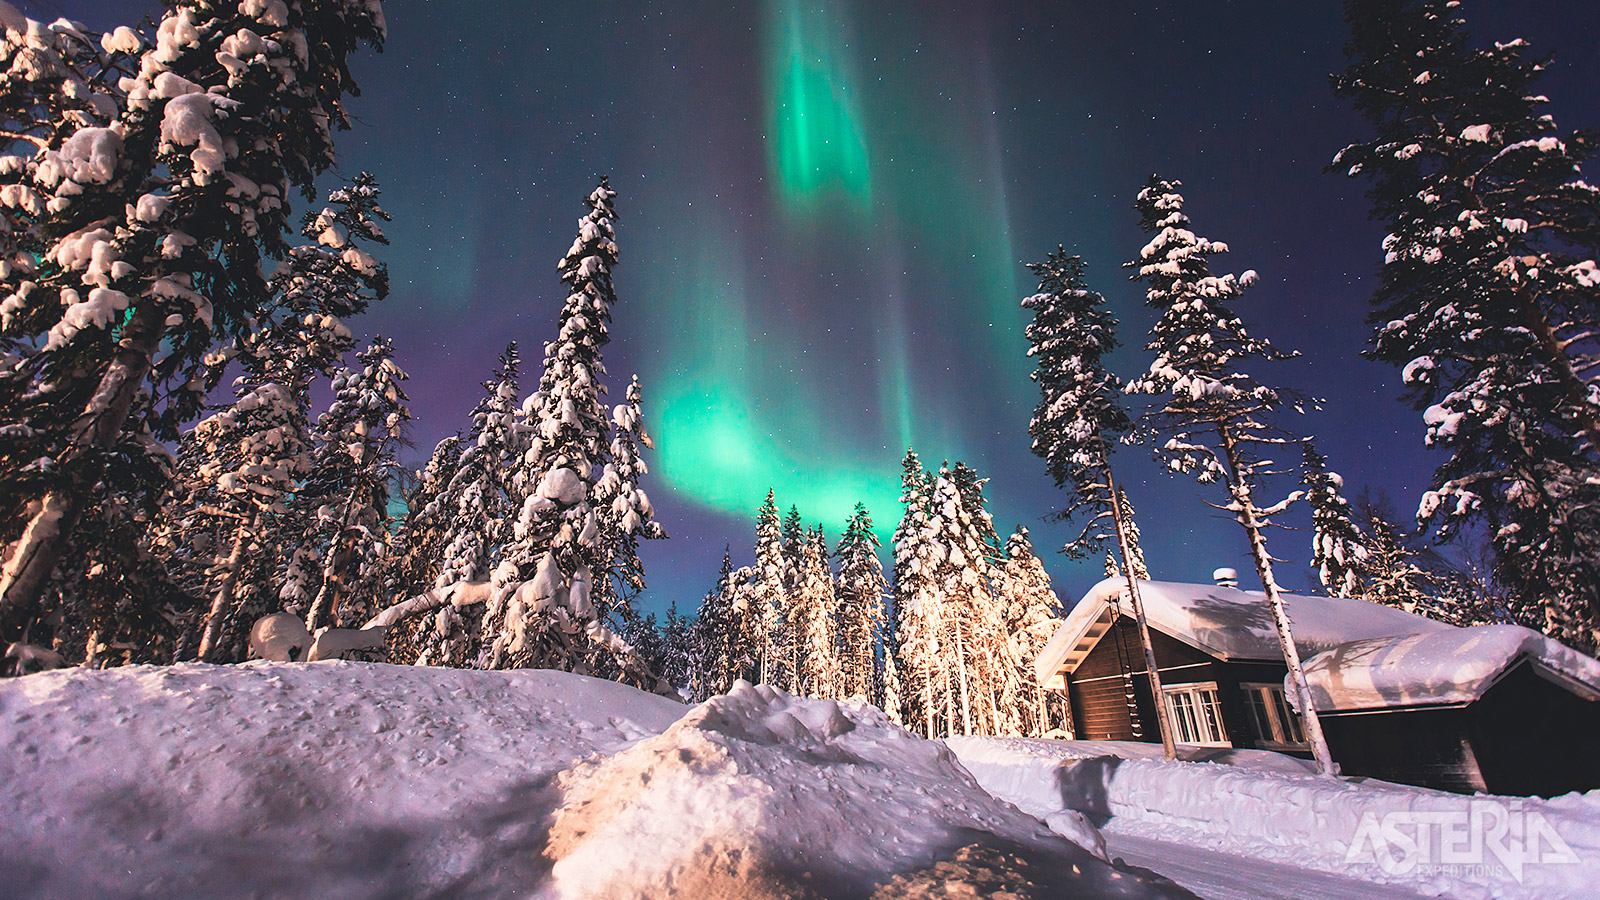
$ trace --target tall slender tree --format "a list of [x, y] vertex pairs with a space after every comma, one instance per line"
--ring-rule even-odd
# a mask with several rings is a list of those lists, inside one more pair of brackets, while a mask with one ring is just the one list
[[1480, 527], [1491, 537], [1496, 580], [1508, 589], [1516, 617], [1590, 653], [1600, 642], [1600, 301], [1600, 190], [1583, 179], [1581, 168], [1596, 152], [1593, 134], [1560, 131], [1536, 85], [1548, 62], [1528, 57], [1528, 44], [1520, 39], [1483, 48], [1472, 45], [1456, 3], [1447, 0], [1347, 0], [1350, 66], [1333, 84], [1374, 125], [1372, 137], [1341, 150], [1332, 166], [1370, 179], [1373, 217], [1388, 223], [1380, 282], [1372, 300], [1370, 356], [1401, 367], [1410, 398], [1423, 413], [1428, 443], [1451, 453], [1419, 505], [1418, 518], [1437, 525], [1442, 540]]
[[725, 548], [723, 563], [713, 586], [701, 600], [693, 629], [692, 642], [695, 648], [695, 662], [692, 672], [691, 696], [698, 701], [729, 689], [735, 679], [742, 676], [739, 628], [733, 603], [733, 568], [730, 548]]
[[462, 437], [459, 433], [446, 437], [437, 444], [424, 467], [416, 473], [405, 492], [406, 513], [395, 538], [397, 552], [391, 556], [385, 577], [387, 593], [396, 599], [413, 597], [432, 587], [448, 537], [446, 530], [449, 516], [444, 503], [448, 487], [460, 465], [462, 453]]
[[902, 516], [893, 537], [894, 650], [907, 722], [917, 726], [924, 737], [934, 738], [945, 685], [940, 679], [945, 613], [942, 590], [935, 571], [938, 563], [929, 535], [932, 513], [929, 478], [914, 450], [908, 449], [902, 464]]
[[[560, 314], [558, 336], [545, 346], [544, 367], [537, 392], [525, 403], [530, 431], [516, 475], [517, 488], [525, 495], [511, 536], [496, 568], [485, 618], [487, 668], [546, 667], [586, 673], [618, 671], [624, 679], [650, 686], [655, 680], [624, 641], [612, 634], [600, 605], [606, 591], [596, 591], [596, 582], [611, 579], [612, 553], [625, 538], [638, 538], [650, 527], [644, 516], [610, 518], [603, 505], [607, 463], [612, 463], [610, 422], [601, 401], [606, 373], [602, 351], [609, 341], [609, 325], [617, 298], [610, 270], [617, 264], [615, 192], [604, 177], [586, 199], [587, 212], [558, 270], [570, 290]], [[606, 540], [608, 521], [616, 527]]]
[[1052, 728], [1045, 692], [1036, 675], [1034, 664], [1045, 645], [1055, 633], [1061, 619], [1060, 604], [1041, 561], [1035, 556], [1027, 528], [1019, 526], [1008, 539], [998, 592], [1004, 613], [1006, 630], [1017, 669], [1016, 681], [1019, 694], [1011, 700], [1021, 733], [1034, 736], [1042, 736]]
[[397, 464], [396, 454], [406, 441], [405, 428], [411, 417], [401, 382], [409, 377], [394, 363], [392, 342], [379, 336], [357, 356], [362, 368], [342, 370], [333, 381], [334, 399], [317, 424], [318, 446], [310, 473], [296, 500], [308, 508], [309, 525], [300, 541], [316, 545], [323, 563], [317, 589], [306, 613], [307, 629], [313, 633], [325, 626], [358, 623], [374, 612], [381, 595], [383, 561], [390, 548], [389, 502]]
[[597, 604], [602, 620], [608, 621], [646, 587], [644, 567], [638, 556], [639, 539], [658, 540], [667, 538], [667, 531], [654, 518], [653, 507], [641, 484], [649, 469], [641, 455], [641, 447], [652, 448], [654, 444], [644, 426], [642, 391], [638, 377], [634, 376], [626, 392], [626, 401], [612, 408], [613, 434], [610, 461], [605, 465], [595, 491], [595, 500], [600, 509], [599, 571], [604, 575], [596, 582]]
[[1160, 398], [1150, 416], [1154, 428], [1169, 439], [1158, 451], [1175, 471], [1192, 473], [1202, 484], [1223, 483], [1229, 502], [1216, 506], [1234, 517], [1246, 533], [1253, 561], [1265, 591], [1319, 773], [1334, 774], [1334, 766], [1306, 685], [1297, 650], [1263, 535], [1272, 518], [1302, 496], [1297, 490], [1275, 504], [1263, 505], [1256, 496], [1274, 463], [1261, 452], [1281, 449], [1293, 441], [1267, 421], [1267, 416], [1286, 404], [1285, 395], [1242, 371], [1244, 362], [1283, 360], [1292, 356], [1251, 335], [1227, 305], [1256, 280], [1255, 272], [1212, 276], [1207, 257], [1227, 251], [1226, 245], [1203, 238], [1189, 230], [1179, 183], [1153, 176], [1137, 196], [1141, 228], [1153, 237], [1129, 266], [1147, 287], [1147, 303], [1161, 311], [1146, 348], [1156, 354], [1148, 370], [1129, 385], [1127, 390]]
[[494, 554], [504, 541], [512, 508], [512, 494], [506, 478], [517, 446], [516, 414], [520, 361], [515, 341], [507, 345], [490, 380], [483, 383], [485, 394], [474, 410], [466, 447], [455, 467], [455, 474], [442, 492], [440, 501], [450, 512], [445, 548], [434, 586], [441, 589], [457, 582], [484, 581], [489, 575]]
[[877, 649], [881, 641], [884, 624], [884, 601], [887, 585], [877, 553], [879, 542], [872, 529], [872, 520], [865, 506], [858, 502], [833, 553], [839, 564], [838, 587], [837, 651], [841, 674], [841, 697], [864, 696], [876, 699], [872, 690], [877, 664]]
[[611, 310], [616, 298], [610, 270], [617, 264], [615, 193], [604, 178], [585, 200], [589, 212], [580, 220], [579, 233], [558, 267], [570, 291], [561, 311], [558, 337], [545, 345], [544, 368], [537, 391], [525, 404], [531, 431], [515, 477], [525, 495], [512, 535], [497, 564], [485, 620], [486, 644], [482, 663], [489, 668], [542, 667], [587, 673], [614, 660], [616, 651], [626, 647], [602, 624], [594, 583], [605, 576], [600, 549], [603, 516], [595, 492], [608, 458], [609, 421], [602, 403], [603, 348], [609, 341]]
[[773, 490], [769, 489], [767, 496], [757, 515], [756, 528], [755, 562], [752, 579], [745, 596], [751, 625], [758, 629], [760, 638], [757, 672], [760, 682], [775, 685], [788, 684], [789, 636], [786, 618], [786, 607], [789, 601], [785, 591], [786, 565], [780, 521]]
[[834, 582], [828, 564], [827, 543], [820, 524], [802, 538], [796, 588], [792, 595], [794, 602], [790, 608], [792, 632], [796, 649], [794, 692], [817, 698], [838, 699], [842, 677], [836, 645], [836, 613], [837, 601]]
[[1125, 497], [1113, 474], [1109, 456], [1119, 437], [1128, 432], [1132, 424], [1120, 400], [1119, 381], [1106, 369], [1103, 357], [1116, 347], [1116, 320], [1106, 308], [1103, 296], [1089, 290], [1085, 278], [1086, 264], [1060, 247], [1043, 262], [1029, 265], [1039, 280], [1037, 292], [1022, 302], [1035, 316], [1025, 330], [1037, 366], [1031, 376], [1040, 386], [1041, 397], [1030, 424], [1033, 453], [1043, 459], [1056, 485], [1069, 491], [1070, 502], [1055, 518], [1070, 518], [1088, 514], [1078, 537], [1064, 548], [1070, 557], [1086, 557], [1110, 539], [1115, 539], [1125, 575], [1127, 595], [1141, 639], [1146, 673], [1156, 705], [1158, 725], [1166, 758], [1176, 759], [1175, 746], [1147, 621], [1138, 588], [1138, 573], [1143, 567], [1142, 554], [1136, 557], [1137, 537], [1132, 531], [1131, 513], [1121, 505]]

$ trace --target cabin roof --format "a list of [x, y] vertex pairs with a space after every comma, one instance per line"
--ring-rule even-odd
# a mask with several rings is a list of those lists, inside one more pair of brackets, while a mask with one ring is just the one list
[[[1316, 709], [1326, 712], [1460, 705], [1473, 702], [1519, 664], [1526, 662], [1539, 674], [1582, 696], [1600, 701], [1600, 662], [1530, 629], [1512, 625], [1455, 626], [1362, 599], [1286, 594], [1282, 596]], [[1283, 657], [1265, 593], [1217, 586], [1140, 580], [1137, 584], [1150, 627], [1224, 662], [1283, 662]], [[1059, 690], [1113, 624], [1117, 615], [1133, 615], [1125, 599], [1126, 581], [1118, 576], [1101, 581], [1075, 605], [1035, 661], [1040, 684]]]
[[1449, 627], [1403, 637], [1354, 640], [1329, 649], [1307, 660], [1304, 669], [1313, 703], [1320, 713], [1430, 706], [1462, 705], [1476, 701], [1506, 674], [1525, 661], [1535, 672], [1590, 700], [1600, 700], [1600, 663], [1531, 629], [1513, 625], [1485, 625], [1466, 628]]
[[[1218, 659], [1226, 661], [1282, 661], [1282, 652], [1265, 593], [1218, 586], [1140, 580], [1139, 591], [1150, 627]], [[1302, 659], [1353, 640], [1408, 635], [1453, 627], [1423, 617], [1361, 599], [1307, 596], [1286, 593], [1281, 594]], [[1114, 614], [1133, 615], [1125, 599], [1126, 581], [1118, 577], [1102, 580], [1076, 604], [1036, 660], [1037, 675], [1045, 686], [1059, 687], [1062, 673], [1072, 673], [1112, 625]]]

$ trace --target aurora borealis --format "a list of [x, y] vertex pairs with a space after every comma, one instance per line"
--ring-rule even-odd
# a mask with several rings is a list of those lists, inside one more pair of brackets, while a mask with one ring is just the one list
[[[1400, 401], [1399, 374], [1358, 358], [1379, 240], [1357, 183], [1321, 171], [1337, 149], [1366, 132], [1354, 113], [1335, 104], [1325, 78], [1343, 66], [1344, 27], [1336, 4], [1063, 3], [767, 0], [742, 4], [386, 0], [387, 51], [355, 60], [357, 126], [338, 140], [344, 170], [376, 173], [390, 214], [392, 296], [351, 326], [394, 338], [416, 412], [414, 462], [466, 420], [505, 341], [521, 342], [529, 388], [563, 297], [555, 270], [593, 181], [607, 173], [619, 195], [618, 305], [607, 357], [613, 396], [639, 371], [648, 426], [657, 440], [648, 490], [672, 539], [645, 547], [650, 609], [691, 608], [711, 582], [725, 544], [748, 563], [753, 514], [769, 487], [835, 538], [851, 506], [865, 501], [885, 539], [898, 519], [899, 461], [909, 443], [927, 463], [963, 460], [985, 475], [997, 528], [1030, 527], [1042, 552], [1071, 535], [1040, 520], [1059, 502], [1025, 431], [1034, 400], [1018, 302], [1033, 285], [1023, 265], [1061, 244], [1089, 260], [1089, 277], [1123, 321], [1122, 374], [1143, 366], [1142, 331], [1153, 318], [1119, 266], [1142, 246], [1131, 202], [1151, 171], [1183, 181], [1196, 231], [1232, 245], [1218, 265], [1262, 274], [1238, 310], [1263, 337], [1306, 354], [1269, 377], [1328, 400], [1302, 423], [1350, 486], [1386, 489], [1401, 510], [1412, 508], [1437, 459], [1423, 449], [1421, 418]], [[1218, 565], [1244, 566], [1244, 540], [1201, 501], [1211, 493], [1160, 472], [1137, 447], [1119, 456], [1156, 578], [1202, 581]], [[1557, 60], [1542, 88], [1563, 126], [1600, 126], [1589, 98], [1600, 81], [1600, 10], [1581, 0], [1547, 0], [1500, 10], [1478, 0], [1466, 10], [1477, 34], [1502, 40], [1522, 36]], [[16, 4], [36, 19], [66, 14], [101, 29], [159, 9], [151, 0], [38, 0]], [[1063, 599], [1077, 598], [1099, 575], [1099, 565], [1046, 557]], [[1306, 534], [1273, 535], [1286, 584], [1303, 587]]]

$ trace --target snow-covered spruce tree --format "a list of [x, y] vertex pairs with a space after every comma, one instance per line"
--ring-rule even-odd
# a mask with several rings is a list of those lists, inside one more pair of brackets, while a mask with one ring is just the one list
[[1387, 519], [1373, 518], [1368, 521], [1369, 535], [1364, 536], [1369, 551], [1364, 567], [1365, 582], [1362, 593], [1364, 598], [1410, 612], [1450, 622], [1449, 611], [1442, 608], [1435, 596], [1437, 590], [1430, 575], [1416, 563], [1416, 554], [1407, 547], [1397, 527]]
[[1127, 495], [1126, 489], [1119, 485], [1117, 495], [1124, 520], [1124, 537], [1127, 543], [1128, 560], [1130, 571], [1134, 578], [1142, 580], [1150, 580], [1151, 576], [1146, 563], [1141, 544], [1141, 532], [1137, 523], [1136, 509]]
[[930, 537], [932, 508], [929, 479], [914, 450], [909, 449], [903, 461], [901, 502], [904, 511], [893, 536], [894, 647], [906, 721], [928, 739], [940, 733], [937, 725], [949, 679], [941, 677], [945, 612], [943, 586], [936, 580], [938, 559]]
[[792, 504], [780, 524], [783, 595], [779, 605], [783, 616], [782, 631], [786, 636], [785, 648], [780, 669], [788, 673], [781, 683], [794, 693], [801, 693], [801, 679], [806, 648], [804, 634], [800, 626], [800, 618], [805, 614], [799, 607], [799, 592], [802, 588], [805, 530], [797, 506]]
[[732, 603], [732, 575], [731, 548], [725, 547], [723, 562], [712, 588], [702, 597], [694, 623], [691, 640], [694, 650], [690, 689], [691, 699], [699, 701], [728, 690], [740, 671], [739, 629]]
[[[601, 399], [605, 369], [602, 354], [616, 297], [610, 272], [617, 262], [615, 193], [604, 178], [585, 200], [589, 211], [579, 222], [579, 233], [558, 267], [569, 292], [560, 314], [558, 336], [545, 345], [544, 367], [538, 389], [524, 406], [531, 430], [517, 472], [520, 492], [525, 496], [514, 529], [495, 570], [485, 620], [484, 665], [489, 668], [542, 667], [585, 673], [620, 668], [626, 680], [653, 687], [655, 681], [606, 623], [596, 601], [595, 581], [610, 577], [605, 546], [607, 515], [599, 489], [610, 455], [610, 426]], [[623, 535], [636, 538], [648, 531], [648, 519], [638, 515], [615, 520], [613, 544]]]
[[829, 557], [827, 542], [821, 525], [817, 525], [807, 534], [802, 547], [797, 596], [803, 614], [799, 616], [795, 633], [803, 650], [796, 655], [801, 676], [797, 681], [803, 695], [826, 699], [842, 699], [841, 689], [842, 675], [837, 649], [837, 619], [838, 603], [834, 579], [828, 563]]
[[724, 593], [728, 616], [728, 648], [725, 657], [726, 667], [722, 671], [729, 690], [735, 680], [741, 679], [754, 683], [759, 683], [764, 649], [769, 634], [759, 596], [763, 590], [760, 577], [754, 567], [746, 566], [733, 570], [726, 582]]
[[514, 510], [508, 479], [513, 456], [519, 444], [517, 405], [520, 358], [514, 341], [506, 347], [491, 378], [482, 384], [486, 393], [474, 409], [466, 446], [454, 468], [454, 474], [435, 501], [446, 518], [438, 538], [444, 549], [432, 584], [438, 604], [420, 631], [418, 664], [463, 667], [476, 664], [488, 635], [482, 630], [483, 609], [478, 604], [460, 605], [452, 601], [463, 597], [460, 586], [488, 580], [494, 553], [503, 545]]
[[1365, 492], [1357, 499], [1355, 515], [1367, 553], [1362, 562], [1362, 596], [1370, 600], [1451, 624], [1465, 626], [1503, 620], [1496, 599], [1487, 596], [1483, 585], [1476, 583], [1473, 572], [1451, 562], [1428, 546], [1416, 546], [1425, 539], [1421, 533], [1406, 533], [1396, 524], [1393, 508], [1385, 498]]
[[520, 358], [514, 341], [506, 346], [490, 379], [482, 384], [486, 392], [474, 410], [466, 447], [443, 494], [446, 507], [454, 507], [454, 515], [447, 527], [449, 538], [434, 586], [442, 588], [458, 582], [483, 581], [488, 577], [493, 556], [505, 538], [513, 508], [507, 476], [518, 442], [516, 417]]
[[374, 612], [383, 598], [382, 568], [390, 548], [389, 501], [397, 463], [395, 455], [406, 440], [405, 427], [411, 416], [401, 384], [408, 376], [394, 363], [392, 342], [379, 336], [357, 356], [362, 368], [341, 370], [333, 380], [334, 399], [317, 423], [316, 436], [318, 443], [311, 472], [296, 499], [309, 513], [310, 526], [301, 543], [315, 545], [323, 562], [318, 588], [306, 613], [307, 629], [314, 634], [320, 627], [356, 626]]
[[[1042, 392], [1029, 427], [1033, 453], [1045, 461], [1056, 486], [1068, 491], [1069, 504], [1054, 515], [1059, 520], [1087, 515], [1079, 536], [1062, 549], [1073, 558], [1085, 558], [1113, 538], [1121, 555], [1128, 600], [1140, 635], [1148, 681], [1154, 698], [1164, 697], [1137, 580], [1143, 561], [1135, 563], [1130, 514], [1120, 504], [1124, 496], [1113, 475], [1109, 456], [1118, 439], [1131, 428], [1131, 421], [1120, 400], [1119, 380], [1105, 368], [1104, 356], [1116, 347], [1116, 320], [1106, 307], [1103, 295], [1088, 290], [1083, 260], [1059, 247], [1042, 262], [1028, 266], [1039, 279], [1037, 291], [1021, 303], [1035, 315], [1025, 332], [1036, 367], [1031, 376]], [[1177, 758], [1172, 729], [1164, 703], [1157, 702], [1157, 721], [1166, 758]]]
[[999, 569], [989, 537], [994, 531], [981, 494], [982, 481], [959, 462], [956, 467], [943, 466], [931, 486], [929, 536], [937, 549], [934, 579], [943, 594], [944, 618], [943, 655], [945, 669], [953, 680], [951, 690], [946, 696], [948, 733], [953, 734], [957, 722], [963, 734], [1012, 735], [1019, 733], [1014, 714], [1022, 692], [1017, 681], [1018, 665], [1012, 654], [1002, 605], [996, 594], [999, 583]]
[[1596, 152], [1592, 134], [1559, 131], [1535, 85], [1547, 62], [1530, 58], [1521, 39], [1482, 49], [1472, 46], [1455, 4], [1444, 0], [1352, 0], [1345, 5], [1353, 36], [1346, 48], [1352, 64], [1333, 84], [1375, 126], [1372, 138], [1341, 150], [1332, 167], [1370, 177], [1374, 217], [1388, 223], [1381, 282], [1373, 297], [1371, 357], [1402, 367], [1410, 398], [1424, 411], [1428, 444], [1451, 452], [1419, 506], [1419, 519], [1437, 524], [1442, 539], [1482, 526], [1495, 550], [1495, 579], [1509, 590], [1517, 618], [1589, 653], [1600, 646], [1600, 324], [1600, 190], [1583, 180], [1580, 167]]
[[332, 164], [332, 130], [349, 126], [342, 95], [355, 89], [345, 60], [359, 43], [382, 44], [383, 20], [378, 0], [297, 0], [217, 4], [180, 0], [167, 11], [150, 46], [122, 29], [103, 40], [103, 48], [138, 56], [138, 72], [121, 83], [125, 97], [87, 91], [95, 116], [64, 122], [33, 156], [0, 163], [18, 201], [38, 208], [14, 247], [40, 261], [37, 266], [12, 266], [0, 279], [0, 330], [27, 349], [4, 376], [27, 385], [24, 403], [6, 413], [34, 429], [57, 463], [54, 473], [8, 509], [0, 530], [9, 544], [0, 578], [0, 631], [13, 632], [35, 618], [41, 591], [69, 543], [108, 451], [149, 426], [159, 438], [172, 439], [179, 423], [194, 414], [209, 385], [199, 377], [203, 355], [223, 337], [247, 332], [268, 296], [260, 259], [281, 254], [290, 188], [305, 190]]
[[1035, 673], [1034, 663], [1043, 647], [1054, 634], [1061, 617], [1059, 601], [1051, 586], [1049, 577], [1034, 551], [1026, 528], [1019, 526], [1007, 541], [1005, 562], [1000, 574], [999, 592], [1012, 654], [1017, 666], [1016, 678], [1020, 692], [1014, 711], [1022, 735], [1042, 736], [1052, 728], [1045, 692]]
[[443, 439], [437, 444], [424, 467], [416, 472], [404, 493], [406, 514], [395, 537], [395, 552], [385, 573], [386, 592], [393, 598], [413, 597], [432, 587], [449, 536], [445, 529], [449, 515], [443, 504], [448, 486], [459, 468], [462, 452], [462, 436], [458, 433]]
[[1354, 512], [1341, 493], [1343, 482], [1339, 475], [1326, 469], [1326, 458], [1308, 441], [1303, 446], [1302, 481], [1306, 500], [1312, 512], [1312, 563], [1325, 589], [1333, 596], [1344, 597], [1366, 596], [1368, 590], [1366, 537], [1361, 533], [1354, 519]]
[[641, 406], [642, 390], [636, 374], [627, 389], [626, 402], [612, 408], [613, 437], [611, 443], [611, 460], [605, 466], [595, 492], [595, 501], [601, 512], [600, 564], [597, 570], [604, 574], [595, 584], [596, 602], [602, 621], [608, 621], [645, 588], [644, 567], [637, 554], [639, 539], [659, 540], [667, 537], [666, 529], [653, 519], [653, 508], [640, 482], [649, 469], [640, 455], [640, 447], [654, 448], [653, 442], [645, 428]]
[[[371, 303], [387, 296], [388, 272], [362, 245], [388, 243], [379, 223], [389, 218], [377, 204], [379, 189], [372, 175], [361, 172], [348, 184], [329, 193], [327, 208], [306, 215], [300, 232], [311, 241], [291, 249], [271, 280], [276, 305], [255, 331], [236, 342], [237, 353], [247, 369], [264, 366], [291, 394], [303, 413], [297, 423], [309, 430], [309, 392], [314, 378], [331, 376], [355, 342], [341, 320], [363, 312]], [[285, 605], [302, 615], [318, 588], [317, 574], [323, 563], [317, 543], [303, 540], [304, 534], [315, 527], [314, 514], [320, 503], [311, 504], [302, 485], [286, 513], [265, 524], [269, 529], [256, 537], [257, 544], [294, 549], [285, 567], [278, 593]], [[307, 430], [294, 436], [301, 445], [316, 439]], [[242, 616], [238, 624], [247, 626], [254, 617]]]
[[1136, 198], [1141, 228], [1153, 237], [1129, 266], [1146, 286], [1147, 303], [1161, 311], [1146, 348], [1156, 353], [1148, 371], [1129, 384], [1126, 390], [1159, 398], [1149, 416], [1152, 426], [1168, 440], [1158, 451], [1174, 471], [1192, 473], [1202, 484], [1223, 483], [1229, 502], [1216, 507], [1232, 515], [1246, 532], [1252, 558], [1267, 596], [1293, 686], [1319, 772], [1333, 775], [1334, 767], [1314, 708], [1309, 703], [1305, 680], [1263, 535], [1272, 517], [1301, 496], [1297, 490], [1278, 503], [1263, 507], [1255, 496], [1273, 463], [1261, 455], [1262, 448], [1283, 450], [1293, 442], [1267, 423], [1266, 416], [1285, 405], [1284, 395], [1240, 370], [1245, 363], [1290, 358], [1261, 339], [1252, 337], [1227, 305], [1255, 281], [1255, 273], [1211, 275], [1207, 257], [1228, 251], [1226, 245], [1200, 237], [1188, 229], [1178, 182], [1152, 177]]
[[[62, 397], [68, 378], [57, 378], [52, 399], [37, 396], [44, 356], [37, 352], [50, 307], [30, 310], [29, 293], [38, 288], [40, 257], [56, 236], [48, 231], [59, 211], [28, 169], [28, 156], [48, 153], [58, 167], [69, 161], [78, 180], [98, 179], [100, 166], [90, 146], [126, 105], [126, 93], [118, 83], [136, 74], [143, 41], [125, 26], [100, 40], [62, 19], [48, 26], [29, 20], [8, 6], [0, 14], [0, 129], [8, 155], [0, 156], [0, 290], [0, 510], [0, 561], [10, 566], [10, 544], [41, 507], [40, 501], [63, 477], [54, 457], [85, 390], [72, 397]], [[110, 596], [91, 600], [84, 567], [97, 568], [99, 585], [114, 587], [119, 577], [116, 555], [105, 559], [103, 538], [112, 531], [126, 533], [128, 523], [106, 519], [160, 497], [166, 478], [165, 463], [146, 435], [129, 434], [106, 455], [132, 461], [150, 478], [118, 479], [131, 471], [108, 460], [99, 466], [100, 481], [84, 475], [99, 493], [96, 515], [84, 527], [99, 533], [81, 538], [41, 593], [40, 604], [27, 613], [9, 603], [13, 590], [0, 597], [0, 646], [15, 638], [42, 645], [39, 652], [57, 653], [48, 646], [55, 642], [70, 662], [83, 647], [82, 634], [69, 634], [77, 610], [120, 605]], [[24, 320], [29, 311], [42, 317], [31, 327]], [[45, 623], [58, 621], [63, 625], [54, 630]], [[111, 352], [99, 345], [92, 355]], [[47, 422], [45, 411], [59, 418]]]
[[[233, 407], [200, 423], [181, 446], [181, 456], [195, 458], [196, 466], [179, 466], [195, 477], [177, 485], [168, 511], [176, 519], [222, 518], [215, 527], [192, 521], [185, 527], [224, 536], [204, 575], [211, 604], [203, 619], [198, 653], [203, 660], [216, 660], [225, 634], [235, 652], [242, 649], [246, 629], [256, 616], [271, 611], [270, 597], [282, 548], [306, 547], [289, 558], [279, 596], [292, 607], [302, 591], [316, 592], [313, 577], [323, 560], [301, 536], [313, 526], [301, 481], [313, 469], [315, 440], [309, 420], [309, 395], [314, 379], [330, 375], [354, 341], [344, 321], [387, 295], [387, 272], [360, 244], [387, 242], [377, 221], [388, 219], [377, 205], [378, 188], [371, 175], [363, 173], [329, 195], [327, 209], [306, 216], [301, 231], [310, 242], [290, 249], [271, 280], [272, 304], [257, 321], [255, 330], [240, 335], [232, 346], [206, 359], [213, 371], [231, 359], [244, 368]], [[191, 547], [180, 559], [205, 557]]]
[[796, 505], [791, 505], [789, 511], [784, 515], [780, 530], [784, 559], [787, 567], [785, 572], [786, 586], [792, 589], [798, 586], [801, 576], [800, 571], [807, 535], [802, 519]]
[[883, 661], [883, 685], [880, 706], [892, 722], [903, 726], [907, 724], [904, 713], [903, 692], [895, 659], [896, 655], [890, 648], [886, 648]]
[[670, 684], [680, 698], [692, 697], [698, 658], [698, 646], [695, 640], [695, 621], [678, 614], [676, 604], [671, 603], [660, 629], [662, 650], [661, 657], [660, 676]]
[[[184, 443], [182, 452], [200, 458], [197, 489], [187, 492], [187, 498], [215, 500], [196, 509], [194, 514], [230, 520], [220, 530], [225, 537], [205, 574], [210, 606], [203, 621], [198, 657], [203, 661], [215, 661], [228, 624], [241, 624], [239, 600], [235, 595], [247, 562], [276, 552], [277, 522], [289, 514], [289, 503], [302, 478], [310, 471], [312, 449], [302, 398], [290, 387], [261, 374], [242, 376], [238, 397], [230, 407], [199, 422]], [[243, 581], [252, 591], [261, 589], [254, 578]]]
[[884, 601], [887, 585], [877, 553], [879, 542], [872, 530], [872, 522], [865, 505], [857, 503], [834, 552], [839, 568], [836, 591], [838, 613], [836, 651], [841, 677], [839, 698], [858, 696], [876, 699], [872, 688], [877, 665], [877, 648], [881, 642], [884, 623]]
[[786, 590], [787, 565], [774, 491], [769, 489], [768, 495], [757, 513], [754, 576], [744, 596], [750, 626], [758, 630], [760, 639], [757, 671], [759, 682], [780, 687], [793, 687], [788, 666], [791, 655], [791, 635], [787, 626], [787, 607], [792, 601]]

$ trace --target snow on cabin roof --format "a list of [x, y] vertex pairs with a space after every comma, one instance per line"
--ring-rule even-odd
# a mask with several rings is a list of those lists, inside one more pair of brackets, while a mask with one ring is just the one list
[[[1229, 661], [1282, 661], [1282, 655], [1265, 593], [1211, 585], [1138, 581], [1140, 594], [1151, 627], [1217, 658]], [[1303, 658], [1354, 640], [1395, 637], [1454, 628], [1443, 623], [1361, 599], [1283, 594], [1297, 648]], [[1110, 627], [1113, 610], [1131, 616], [1131, 609], [1122, 598], [1127, 586], [1123, 577], [1101, 580], [1072, 610], [1035, 662], [1040, 682], [1048, 687], [1060, 687], [1061, 672], [1071, 673]]]
[[1488, 625], [1465, 628], [1448, 627], [1398, 638], [1372, 638], [1351, 641], [1328, 649], [1307, 660], [1304, 669], [1314, 705], [1321, 712], [1464, 704], [1476, 701], [1505, 674], [1526, 660], [1540, 674], [1589, 699], [1600, 699], [1600, 663], [1535, 631], [1516, 625]]

